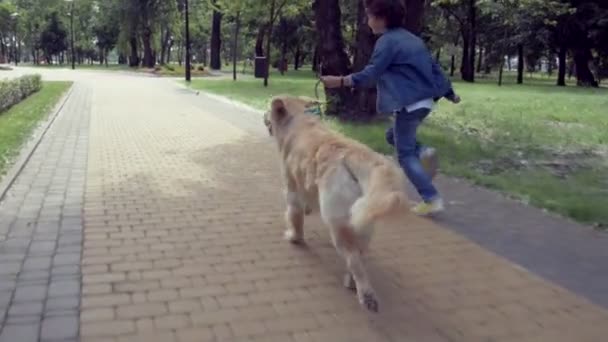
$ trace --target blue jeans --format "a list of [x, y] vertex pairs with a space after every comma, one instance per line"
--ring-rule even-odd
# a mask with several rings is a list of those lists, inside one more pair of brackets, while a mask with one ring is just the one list
[[416, 136], [418, 127], [430, 112], [430, 110], [422, 108], [409, 113], [405, 109], [396, 113], [394, 125], [386, 131], [386, 139], [388, 143], [396, 148], [399, 163], [404, 170], [409, 179], [425, 202], [429, 202], [439, 197], [439, 193], [433, 185], [430, 177], [425, 171], [420, 161], [420, 155], [425, 147], [417, 141]]

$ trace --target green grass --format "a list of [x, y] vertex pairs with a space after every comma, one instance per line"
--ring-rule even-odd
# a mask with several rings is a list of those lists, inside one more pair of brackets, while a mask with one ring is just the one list
[[43, 82], [42, 89], [11, 108], [7, 111], [0, 114], [0, 176], [4, 175], [11, 164], [12, 159], [18, 154], [23, 143], [28, 139], [36, 125], [48, 115], [62, 95], [70, 86], [72, 82]]
[[[503, 191], [537, 206], [551, 210], [583, 222], [608, 226], [608, 131], [608, 89], [585, 89], [574, 87], [559, 88], [553, 85], [554, 79], [535, 75], [526, 79], [524, 85], [516, 85], [512, 74], [506, 74], [503, 87], [497, 87], [495, 78], [480, 78], [477, 84], [454, 82], [454, 88], [464, 101], [457, 106], [442, 99], [419, 132], [422, 143], [437, 147], [441, 155], [442, 171], [449, 175], [466, 178], [478, 184]], [[272, 72], [269, 88], [263, 88], [261, 80], [248, 78], [234, 82], [230, 80], [197, 80], [192, 82], [193, 87], [228, 97], [260, 109], [265, 109], [271, 96], [282, 93], [298, 95], [314, 96], [315, 75], [309, 71], [289, 72], [284, 76]], [[367, 144], [378, 152], [391, 153], [391, 149], [384, 141], [385, 123], [353, 124], [329, 120], [332, 126], [343, 133]]]

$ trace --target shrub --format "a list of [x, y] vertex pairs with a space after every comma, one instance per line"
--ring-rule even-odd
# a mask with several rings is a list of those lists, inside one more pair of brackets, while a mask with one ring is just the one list
[[202, 65], [198, 65], [197, 68], [198, 71], [205, 71], [205, 67]]
[[36, 74], [37, 75], [26, 75], [16, 79], [0, 81], [0, 113], [5, 111], [14, 105], [18, 103], [33, 93], [38, 91], [42, 88], [41, 76]]

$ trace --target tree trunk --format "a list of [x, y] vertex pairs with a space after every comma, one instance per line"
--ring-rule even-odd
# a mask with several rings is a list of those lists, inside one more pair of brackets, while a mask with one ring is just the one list
[[316, 73], [319, 73], [319, 47], [318, 43], [315, 47], [313, 55], [312, 66], [312, 71]]
[[185, 43], [184, 41], [180, 41], [178, 45], [177, 52], [178, 65], [181, 67], [183, 63], [184, 47]]
[[207, 67], [208, 61], [208, 47], [207, 42], [204, 42], [203, 45], [202, 57], [203, 61], [203, 66], [206, 67]]
[[134, 35], [130, 40], [131, 55], [129, 59], [129, 66], [132, 67], [137, 67], [139, 66], [138, 45], [137, 39]]
[[233, 80], [236, 81], [237, 79], [237, 58], [238, 42], [240, 26], [241, 25], [240, 20], [240, 11], [237, 11], [235, 19], [235, 30], [234, 34], [233, 51], [232, 56], [233, 54]]
[[[364, 4], [364, 0], [358, 0], [358, 18], [356, 31], [356, 48], [354, 58], [353, 69], [354, 73], [361, 70], [366, 66], [370, 59], [372, 54], [376, 38], [367, 24], [367, 17]], [[376, 87], [364, 88], [355, 89], [354, 94], [355, 104], [352, 118], [356, 120], [368, 120], [374, 117], [376, 113]]]
[[108, 67], [108, 61], [109, 49], [105, 49], [105, 66]]
[[592, 57], [590, 50], [585, 48], [574, 50], [574, 60], [576, 71], [577, 85], [587, 87], [598, 87], [599, 85], [593, 74], [590, 69], [588, 64]]
[[272, 0], [270, 8], [269, 17], [268, 28], [268, 32], [267, 36], [266, 43], [265, 55], [267, 59], [266, 62], [266, 69], [263, 86], [268, 87], [268, 81], [270, 70], [271, 46], [271, 42], [275, 17], [275, 9], [276, 1]]
[[294, 70], [297, 71], [299, 70], [301, 53], [301, 49], [299, 45], [298, 45], [294, 53]]
[[558, 71], [557, 86], [566, 86], [565, 80], [566, 72], [566, 66], [567, 48], [563, 45], [559, 47], [558, 56]]
[[264, 39], [266, 32], [268, 24], [267, 23], [259, 26], [256, 37], [255, 50], [255, 56], [264, 56], [264, 46], [263, 48]]
[[469, 19], [470, 29], [469, 33], [470, 35], [470, 42], [468, 59], [467, 64], [468, 64], [469, 78], [466, 80], [470, 82], [475, 82], [475, 61], [476, 53], [475, 55], [476, 41], [476, 0], [469, 0]]
[[463, 81], [472, 82], [474, 81], [474, 68], [471, 68], [470, 59], [470, 54], [474, 54], [474, 46], [471, 46], [471, 35], [467, 29], [463, 33], [463, 51], [461, 63], [461, 77]]
[[451, 56], [450, 73], [450, 77], [453, 77], [455, 73], [455, 56], [453, 53]]
[[481, 73], [482, 69], [482, 65], [483, 55], [484, 50], [480, 45], [479, 49], [479, 53], [477, 62], [477, 66], [476, 71], [477, 73]]
[[518, 51], [518, 55], [517, 76], [517, 84], [522, 84], [523, 82], [524, 61], [524, 49], [523, 44], [519, 43], [517, 47]]
[[[313, 7], [315, 18], [315, 24], [318, 35], [318, 45], [319, 49], [318, 53], [319, 61], [321, 66], [320, 71], [321, 75], [348, 75], [350, 72], [350, 62], [346, 53], [341, 28], [341, 13], [339, 0], [314, 0]], [[351, 101], [351, 94], [349, 90], [345, 88], [330, 89], [326, 88], [325, 90], [327, 105], [325, 114], [345, 118], [349, 116]]]
[[288, 47], [287, 49], [287, 37], [284, 31], [282, 35], [281, 50], [279, 64], [279, 68], [281, 75], [285, 75], [284, 74], [287, 68], [287, 59], [286, 59]]
[[0, 34], [0, 63], [4, 63], [6, 59], [6, 48], [4, 43], [4, 39], [1, 33]]
[[404, 2], [406, 9], [406, 13], [405, 18], [404, 27], [411, 32], [417, 35], [419, 35], [422, 30], [423, 24], [423, 17], [425, 6], [425, 0], [405, 0]]
[[499, 74], [498, 81], [498, 86], [500, 86], [502, 85], [503, 75], [503, 71], [505, 63], [504, 59], [504, 55], [500, 64]]
[[143, 66], [150, 68], [154, 68], [155, 64], [154, 55], [152, 50], [152, 46], [151, 42], [152, 32], [150, 28], [146, 27], [143, 31], [142, 38], [144, 54], [143, 59]]
[[220, 70], [221, 68], [221, 22], [222, 14], [214, 9], [213, 13], [212, 24], [211, 41], [211, 45], [210, 68], [214, 70]]
[[167, 64], [170, 64], [172, 60], [172, 49], [174, 42], [174, 40], [172, 39], [170, 39], [167, 50], [165, 59]]
[[104, 64], [104, 50], [103, 48], [99, 48], [99, 64], [102, 65]]
[[[492, 58], [488, 58], [488, 56], [491, 56], [491, 46], [487, 46], [484, 51], [485, 56], [484, 65], [484, 72], [486, 75], [491, 73], [491, 69], [492, 67], [490, 63], [491, 59]], [[502, 63], [504, 63], [504, 57], [503, 55], [503, 59]]]
[[437, 50], [435, 55], [435, 59], [437, 63], [440, 63], [441, 52], [441, 48], [437, 48], [439, 49]]
[[161, 38], [162, 39], [161, 44], [160, 64], [163, 65], [169, 62], [169, 60], [167, 56], [170, 54], [171, 42], [171, 29], [167, 28]]

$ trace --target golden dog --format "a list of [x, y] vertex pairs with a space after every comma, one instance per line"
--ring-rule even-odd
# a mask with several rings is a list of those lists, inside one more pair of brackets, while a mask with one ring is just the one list
[[367, 274], [362, 258], [368, 247], [372, 235], [374, 224], [381, 220], [409, 211], [406, 190], [406, 179], [404, 173], [394, 162], [363, 145], [330, 130], [316, 117], [306, 113], [315, 103], [309, 99], [289, 96], [277, 96], [272, 99], [270, 110], [263, 116], [270, 135], [276, 139], [281, 157], [281, 168], [286, 194], [287, 209], [285, 215], [287, 226], [284, 237], [294, 243], [303, 242], [304, 214], [318, 210], [324, 223], [329, 227], [333, 244], [340, 255], [346, 260], [347, 270], [344, 280], [346, 286], [357, 291], [359, 302], [370, 311], [378, 312], [378, 301]]

